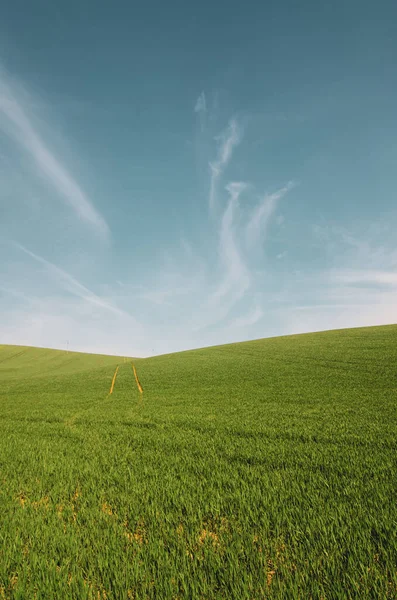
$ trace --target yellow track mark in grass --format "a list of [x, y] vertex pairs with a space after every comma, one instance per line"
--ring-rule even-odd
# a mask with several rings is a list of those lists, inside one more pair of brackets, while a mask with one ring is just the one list
[[111, 386], [109, 394], [112, 394], [113, 392], [114, 387], [118, 371], [119, 367], [120, 366], [117, 366], [113, 377]]
[[143, 393], [143, 389], [138, 378], [137, 373], [135, 367], [133, 363], [131, 363], [135, 378], [138, 389], [141, 394]]

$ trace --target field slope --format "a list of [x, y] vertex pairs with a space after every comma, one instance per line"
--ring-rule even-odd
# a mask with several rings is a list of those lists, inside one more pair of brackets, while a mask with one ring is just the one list
[[[246, 599], [275, 598], [280, 599], [397, 598], [397, 325], [268, 339], [134, 361], [144, 392], [139, 394], [130, 361], [120, 358], [0, 345], [0, 598], [31, 599]], [[113, 395], [108, 392], [117, 364], [119, 369]]]

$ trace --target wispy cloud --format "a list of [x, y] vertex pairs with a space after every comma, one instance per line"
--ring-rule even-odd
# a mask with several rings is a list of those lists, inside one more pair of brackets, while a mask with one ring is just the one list
[[0, 67], [0, 128], [24, 149], [35, 163], [39, 173], [43, 177], [52, 185], [55, 190], [73, 210], [78, 217], [96, 230], [103, 238], [109, 235], [109, 229], [107, 223], [95, 208], [92, 203], [67, 168], [51, 150], [35, 127], [28, 115], [28, 111], [22, 99], [18, 93], [16, 86], [11, 83]]
[[244, 328], [249, 327], [259, 322], [264, 316], [264, 312], [261, 307], [257, 306], [251, 311], [247, 314], [237, 318], [230, 325], [231, 327], [240, 328]]
[[312, 228], [314, 236], [313, 241], [318, 241], [318, 253], [322, 252], [330, 266], [315, 269], [312, 273], [308, 270], [299, 277], [296, 284], [292, 285], [282, 309], [285, 333], [296, 333], [341, 328], [388, 324], [397, 322], [397, 267], [395, 242], [393, 238], [395, 225], [386, 223], [381, 218], [375, 223], [356, 224], [351, 232], [341, 226], [317, 226]]
[[363, 303], [327, 304], [314, 304], [299, 306], [295, 306], [290, 310], [295, 311], [304, 311], [309, 312], [315, 314], [319, 312], [323, 313], [328, 311], [333, 312], [348, 312], [352, 310], [357, 311], [361, 310], [364, 308], [372, 308], [373, 306], [369, 303]]
[[224, 296], [234, 287], [238, 287], [239, 294], [243, 294], [249, 286], [250, 282], [249, 272], [236, 241], [236, 214], [238, 210], [238, 201], [241, 194], [247, 187], [246, 183], [238, 182], [234, 182], [229, 184], [226, 188], [229, 193], [229, 200], [221, 221], [219, 241], [219, 253], [220, 259], [226, 273], [225, 279], [218, 288], [213, 297], [218, 300]]
[[255, 208], [247, 225], [246, 232], [246, 239], [249, 246], [254, 246], [265, 233], [267, 228], [280, 200], [296, 185], [292, 182], [288, 182], [285, 186], [274, 193], [265, 195], [260, 203]]
[[206, 96], [204, 92], [203, 90], [197, 99], [196, 102], [194, 109], [194, 112], [198, 115], [200, 126], [200, 132], [204, 132], [206, 120], [207, 106]]
[[166, 304], [170, 305], [174, 302], [177, 297], [189, 294], [190, 290], [188, 285], [187, 287], [179, 288], [171, 287], [167, 289], [163, 289], [149, 290], [136, 295], [135, 298], [140, 298], [156, 305], [162, 306]]
[[225, 168], [231, 159], [234, 148], [241, 142], [241, 129], [235, 118], [231, 119], [227, 128], [216, 140], [217, 140], [219, 144], [217, 157], [215, 161], [209, 163], [210, 171], [211, 175], [210, 182], [209, 205], [211, 213], [217, 208], [217, 199], [218, 183], [222, 175]]
[[206, 112], [206, 96], [203, 90], [197, 99], [194, 110], [196, 113], [205, 112]]
[[16, 299], [24, 302], [25, 303], [30, 303], [34, 302], [35, 299], [30, 296], [29, 296], [18, 290], [7, 286], [0, 285], [0, 292], [1, 292], [6, 295], [11, 296]]
[[[217, 144], [215, 161], [209, 163], [210, 171], [209, 214], [212, 229], [217, 233], [217, 261], [210, 267], [210, 272], [217, 268], [218, 274], [218, 283], [214, 286], [208, 281], [206, 286], [209, 291], [203, 305], [202, 313], [194, 329], [198, 331], [219, 325], [233, 313], [238, 312], [240, 301], [242, 310], [246, 310], [245, 300], [254, 280], [250, 262], [253, 253], [260, 250], [258, 243], [263, 241], [266, 230], [275, 211], [279, 200], [295, 185], [291, 181], [276, 192], [266, 196], [257, 204], [247, 220], [248, 207], [240, 207], [239, 202], [242, 195], [247, 194], [247, 206], [252, 203], [253, 184], [239, 181], [227, 181], [226, 172], [236, 148], [242, 141], [242, 128], [237, 118], [233, 116], [224, 131], [213, 139]], [[206, 111], [205, 96], [201, 95], [196, 103], [196, 111], [200, 113]], [[251, 315], [241, 317], [243, 323], [253, 317]], [[241, 327], [237, 318], [231, 322]], [[259, 317], [259, 306], [254, 317]], [[246, 252], [249, 247], [251, 256]], [[222, 192], [227, 191], [227, 196]]]
[[333, 281], [352, 285], [357, 284], [368, 285], [397, 286], [397, 271], [368, 270], [364, 269], [360, 270], [342, 269], [337, 270], [330, 271], [330, 277]]
[[251, 277], [250, 270], [244, 259], [243, 254], [239, 246], [239, 197], [249, 186], [242, 182], [231, 182], [226, 187], [229, 197], [219, 224], [218, 241], [219, 277], [220, 281], [208, 295], [204, 305], [205, 309], [196, 330], [204, 329], [218, 324], [225, 319], [236, 304], [244, 297], [251, 285]]
[[82, 284], [70, 274], [44, 258], [34, 253], [22, 245], [14, 242], [14, 246], [39, 263], [45, 266], [47, 270], [55, 281], [66, 291], [93, 305], [101, 308], [114, 314], [132, 320], [136, 321], [129, 313], [113, 305], [97, 295]]

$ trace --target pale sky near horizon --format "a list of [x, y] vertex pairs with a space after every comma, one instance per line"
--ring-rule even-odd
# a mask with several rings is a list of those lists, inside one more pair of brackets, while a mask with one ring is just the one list
[[397, 206], [395, 195], [397, 164], [397, 5], [393, 0], [377, 3], [360, 0], [214, 3], [158, 2], [146, 5], [127, 2], [24, 2], [17, 0], [3, 4], [0, 25], [0, 344], [27, 344], [92, 352], [144, 356], [277, 335], [397, 322]]

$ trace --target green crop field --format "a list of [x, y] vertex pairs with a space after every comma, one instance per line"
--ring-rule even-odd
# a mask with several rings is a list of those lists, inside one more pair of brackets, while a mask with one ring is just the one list
[[[397, 599], [397, 325], [268, 339], [133, 361], [144, 391], [139, 394], [130, 361], [120, 358], [0, 345], [0, 598], [56, 600], [71, 599], [314, 599]], [[120, 365], [112, 396], [109, 391], [116, 365]]]

